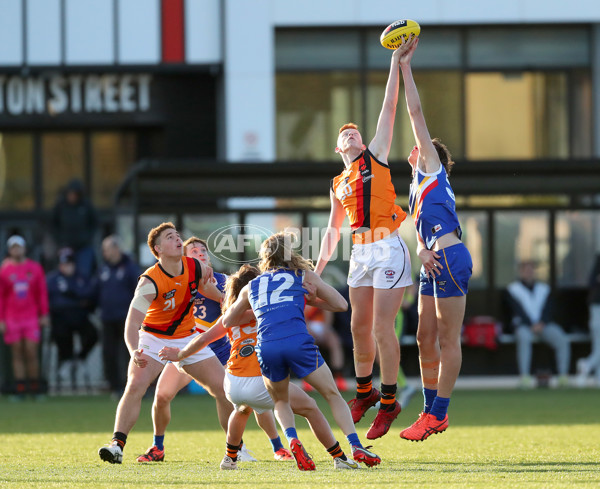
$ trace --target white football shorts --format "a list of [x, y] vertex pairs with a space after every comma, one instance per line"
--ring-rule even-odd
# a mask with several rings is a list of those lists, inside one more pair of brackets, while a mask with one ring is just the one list
[[398, 234], [394, 234], [383, 239], [371, 243], [359, 244], [353, 244], [347, 284], [354, 288], [367, 286], [379, 289], [391, 289], [405, 287], [413, 283], [412, 279], [410, 255], [407, 246]]
[[250, 407], [259, 414], [274, 408], [274, 404], [264, 384], [263, 377], [241, 377], [235, 376], [226, 371], [224, 381], [224, 388], [227, 398], [234, 406], [237, 410], [242, 404]]
[[[143, 353], [164, 365], [168, 362], [159, 357], [158, 352], [165, 346], [182, 349], [191, 341], [200, 334], [196, 332], [189, 336], [183, 338], [171, 339], [159, 337], [145, 331], [140, 330], [139, 334], [138, 349], [143, 349]], [[215, 356], [209, 346], [194, 354], [178, 362], [174, 362], [178, 368], [184, 365], [190, 365], [207, 359], [211, 357]]]

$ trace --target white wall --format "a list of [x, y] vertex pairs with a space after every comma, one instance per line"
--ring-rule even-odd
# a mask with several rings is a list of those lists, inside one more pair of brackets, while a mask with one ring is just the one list
[[114, 17], [112, 0], [66, 0], [66, 24], [65, 28], [66, 44], [65, 62], [68, 64], [83, 65], [111, 64], [115, 62], [114, 35]]
[[26, 13], [27, 17], [27, 63], [31, 65], [53, 65], [60, 64], [61, 60], [61, 23], [60, 0], [28, 0], [26, 5], [27, 9]]
[[21, 0], [2, 0], [0, 3], [0, 65], [10, 66], [21, 65], [23, 57], [22, 28], [22, 11]]
[[600, 2], [592, 0], [422, 0], [418, 2], [379, 0], [305, 0], [297, 2], [270, 0], [274, 24], [278, 26], [357, 25], [380, 25], [384, 27], [395, 20], [406, 18], [414, 19], [423, 24], [464, 24], [485, 23], [595, 22], [600, 21]]
[[160, 7], [159, 0], [118, 0], [118, 64], [157, 64], [161, 58], [161, 40]]
[[222, 29], [221, 0], [185, 0], [185, 46], [186, 62], [191, 64], [198, 63], [220, 63], [222, 58]]
[[274, 43], [274, 33], [269, 0], [253, 0], [252, 2], [240, 0], [225, 0], [224, 32], [226, 41], [224, 55], [225, 140], [226, 148], [224, 158], [230, 162], [253, 161], [273, 161], [275, 157], [275, 126]]

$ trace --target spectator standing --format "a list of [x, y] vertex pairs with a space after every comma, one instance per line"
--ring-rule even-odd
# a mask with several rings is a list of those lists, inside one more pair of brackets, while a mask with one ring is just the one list
[[513, 326], [515, 331], [517, 346], [517, 357], [519, 373], [521, 377], [521, 387], [526, 388], [533, 387], [533, 380], [530, 375], [532, 355], [532, 342], [537, 338], [549, 344], [555, 351], [560, 386], [566, 386], [568, 382], [567, 376], [570, 360], [570, 345], [568, 337], [562, 328], [552, 320], [550, 286], [536, 279], [535, 268], [535, 263], [531, 261], [524, 261], [519, 264], [519, 278], [507, 287], [507, 297]]
[[[74, 251], [68, 248], [59, 250], [58, 257], [58, 268], [48, 275], [47, 282], [50, 307], [51, 325], [51, 336], [58, 349], [58, 372], [70, 368], [72, 388], [76, 387], [76, 372], [79, 365], [86, 360], [88, 355], [98, 340], [98, 334], [88, 317], [94, 305], [94, 289], [91, 279], [78, 273], [76, 268]], [[81, 348], [76, 355], [74, 349], [74, 337], [75, 333], [79, 337]]]
[[39, 362], [39, 348], [41, 336], [41, 328], [49, 325], [48, 310], [48, 297], [44, 273], [40, 265], [26, 256], [26, 243], [24, 238], [14, 234], [7, 241], [8, 255], [0, 267], [0, 333], [4, 333], [4, 341], [11, 349], [15, 399], [22, 399], [27, 391], [36, 397], [44, 392], [41, 386]]
[[94, 236], [98, 226], [98, 219], [96, 211], [89, 200], [85, 197], [83, 184], [79, 179], [73, 179], [67, 185], [63, 194], [57, 202], [53, 210], [52, 219], [54, 237], [59, 248], [69, 247], [75, 252], [75, 261], [78, 274], [88, 277], [92, 276], [96, 268], [96, 257], [93, 246]]
[[577, 361], [577, 370], [578, 374], [576, 382], [579, 387], [583, 387], [587, 384], [588, 376], [595, 372], [596, 383], [600, 387], [600, 255], [597, 255], [594, 267], [590, 276], [589, 285], [589, 329], [591, 337], [591, 351], [590, 355]]
[[102, 324], [102, 346], [104, 373], [112, 395], [120, 398], [126, 383], [126, 374], [130, 356], [124, 341], [124, 326], [128, 311], [141, 271], [135, 262], [124, 252], [116, 235], [111, 235], [103, 239], [102, 246], [102, 253], [104, 261], [98, 273], [97, 282], [98, 302]]

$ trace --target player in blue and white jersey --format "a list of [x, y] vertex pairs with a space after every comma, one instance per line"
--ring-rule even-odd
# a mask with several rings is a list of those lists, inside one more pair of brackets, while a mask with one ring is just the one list
[[400, 68], [404, 81], [406, 101], [416, 143], [408, 158], [413, 172], [413, 180], [410, 188], [409, 208], [417, 230], [418, 246], [417, 250], [421, 263], [419, 297], [419, 322], [417, 334], [424, 399], [424, 410], [414, 424], [401, 432], [400, 437], [415, 441], [423, 441], [432, 434], [445, 431], [448, 426], [448, 408], [450, 397], [461, 367], [462, 357], [460, 337], [465, 310], [469, 279], [472, 273], [472, 261], [469, 252], [461, 240], [462, 233], [455, 208], [455, 197], [449, 182], [448, 176], [454, 163], [448, 150], [438, 139], [431, 139], [423, 113], [410, 62], [419, 42], [418, 38], [411, 38], [401, 46]]
[[[224, 314], [223, 323], [225, 327], [237, 324], [250, 307], [257, 320], [257, 355], [265, 385], [274, 402], [276, 416], [290, 444], [290, 448], [300, 470], [314, 470], [315, 466], [298, 439], [294, 422], [294, 416], [289, 403], [289, 384], [291, 372], [315, 388], [326, 400], [338, 425], [350, 443], [354, 460], [372, 466], [381, 463], [379, 457], [363, 448], [355, 431], [349, 407], [337, 389], [332, 373], [325, 363], [306, 326], [304, 312], [305, 296], [310, 290], [310, 304], [332, 311], [342, 311], [347, 309], [347, 302], [334, 288], [324, 282], [312, 269], [312, 264], [292, 250], [290, 234], [278, 233], [266, 239], [261, 245], [259, 269], [262, 273], [242, 289], [236, 301]], [[345, 457], [338, 442], [327, 451], [333, 456]]]

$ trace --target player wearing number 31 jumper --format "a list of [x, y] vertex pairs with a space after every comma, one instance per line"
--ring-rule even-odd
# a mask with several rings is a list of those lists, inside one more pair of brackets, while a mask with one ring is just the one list
[[423, 441], [432, 434], [444, 431], [448, 425], [447, 412], [451, 394], [460, 370], [462, 357], [460, 336], [465, 310], [469, 279], [472, 273], [472, 262], [469, 252], [460, 239], [462, 234], [455, 208], [455, 199], [448, 178], [453, 163], [449, 151], [438, 139], [431, 139], [425, 120], [410, 65], [411, 59], [419, 42], [419, 38], [412, 38], [400, 46], [400, 66], [404, 81], [406, 101], [416, 143], [408, 159], [413, 175], [409, 199], [409, 206], [417, 231], [418, 255], [423, 265], [420, 270], [418, 345], [425, 406], [418, 420], [399, 434], [402, 438], [415, 441]]

